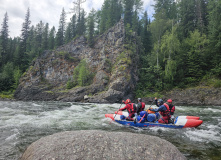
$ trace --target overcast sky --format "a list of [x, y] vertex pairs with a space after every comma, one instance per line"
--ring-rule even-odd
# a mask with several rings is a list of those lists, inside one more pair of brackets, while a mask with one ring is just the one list
[[[73, 7], [73, 2], [77, 0], [0, 0], [0, 17], [1, 29], [5, 13], [7, 12], [9, 18], [8, 22], [9, 28], [9, 33], [10, 37], [20, 36], [22, 27], [22, 23], [24, 22], [26, 13], [27, 13], [27, 9], [30, 8], [30, 15], [31, 25], [35, 25], [34, 26], [42, 20], [44, 24], [45, 23], [49, 23], [49, 27], [55, 26], [56, 30], [57, 30], [61, 13], [63, 7], [65, 10], [65, 12], [69, 12], [71, 7], [72, 9]], [[93, 8], [97, 10], [101, 9], [104, 0], [86, 0], [86, 2], [82, 4], [82, 6], [86, 12], [87, 13], [89, 13], [92, 8]], [[150, 18], [151, 18], [154, 11], [152, 6], [154, 2], [154, 0], [143, 0], [144, 4], [143, 8], [147, 11]], [[71, 14], [67, 14], [67, 22], [69, 22], [72, 15]]]

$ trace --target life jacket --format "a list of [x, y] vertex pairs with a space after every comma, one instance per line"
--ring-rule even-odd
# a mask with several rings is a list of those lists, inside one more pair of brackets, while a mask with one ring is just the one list
[[145, 107], [145, 103], [143, 102], [141, 102], [142, 107], [141, 107], [140, 111], [144, 111]]
[[175, 106], [174, 106], [171, 104], [169, 104], [169, 110], [171, 115], [173, 115], [173, 114], [175, 110]]
[[169, 106], [165, 103], [163, 104], [166, 108], [166, 110], [164, 111], [159, 111], [159, 112], [163, 117], [168, 116], [169, 116], [170, 110]]
[[132, 103], [127, 104], [128, 106], [128, 112], [131, 113], [135, 113], [137, 109], [136, 106], [136, 104]]

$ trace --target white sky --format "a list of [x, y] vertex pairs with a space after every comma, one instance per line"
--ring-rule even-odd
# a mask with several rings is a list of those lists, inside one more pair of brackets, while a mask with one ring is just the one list
[[[11, 37], [20, 36], [22, 27], [22, 23], [24, 22], [26, 13], [27, 13], [27, 9], [30, 8], [30, 14], [31, 26], [34, 25], [34, 26], [42, 20], [44, 24], [45, 23], [49, 23], [49, 27], [55, 26], [56, 30], [58, 29], [58, 26], [61, 13], [63, 7], [65, 10], [65, 12], [69, 12], [71, 7], [72, 9], [73, 7], [73, 1], [77, 1], [75, 0], [0, 0], [0, 19], [1, 29], [5, 13], [7, 12], [9, 18], [8, 22], [9, 28], [9, 36]], [[82, 6], [86, 12], [88, 14], [93, 7], [95, 10], [99, 10], [102, 6], [104, 0], [86, 0], [86, 2], [82, 4]], [[154, 0], [143, 0], [144, 4], [144, 10], [147, 10], [148, 14], [148, 15], [151, 19], [153, 14], [154, 10], [152, 6], [150, 6], [154, 4]], [[67, 14], [67, 22], [69, 22], [72, 15], [73, 14]]]

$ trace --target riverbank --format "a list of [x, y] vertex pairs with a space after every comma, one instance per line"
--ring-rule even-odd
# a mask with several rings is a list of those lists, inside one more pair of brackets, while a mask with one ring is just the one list
[[[159, 94], [164, 96], [159, 97], [157, 98], [162, 98], [163, 100], [172, 99], [174, 104], [177, 105], [204, 105], [221, 106], [221, 88], [210, 87], [204, 86], [200, 86], [191, 88], [185, 89], [174, 89], [169, 92], [163, 92]], [[15, 101], [16, 99], [15, 100], [11, 94], [9, 98], [9, 96], [0, 96], [0, 101]], [[149, 96], [151, 97], [143, 97], [143, 101], [147, 104], [151, 103], [155, 97], [153, 96]], [[90, 99], [85, 99], [85, 101], [78, 101], [80, 102], [95, 103], [99, 103], [99, 100], [98, 102], [90, 101]], [[56, 99], [50, 99], [50, 101], [60, 101], [55, 98]], [[43, 99], [45, 98], [43, 97], [40, 98], [44, 101], [48, 101], [47, 99]], [[71, 99], [69, 99], [67, 100], [71, 102]], [[133, 101], [135, 102], [136, 100], [134, 99]], [[63, 101], [65, 100], [60, 100]], [[116, 102], [111, 102], [114, 103]]]
[[[172, 90], [173, 91], [161, 93], [165, 96], [162, 97], [164, 100], [171, 99], [173, 100], [174, 104], [179, 105], [206, 105], [221, 106], [221, 88], [217, 88], [204, 86], [197, 86], [199, 87], [195, 87], [186, 89], [174, 89]], [[155, 97], [150, 98], [144, 98], [150, 101]]]

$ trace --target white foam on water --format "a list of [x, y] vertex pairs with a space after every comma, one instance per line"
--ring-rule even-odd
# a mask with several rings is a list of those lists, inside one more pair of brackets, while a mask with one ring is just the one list
[[203, 110], [206, 111], [212, 111], [214, 113], [218, 112], [221, 113], [221, 110], [219, 109], [210, 108], [207, 108]]
[[[204, 142], [216, 141], [221, 142], [220, 136], [221, 137], [220, 133], [218, 131], [210, 130], [206, 130], [200, 129], [202, 130], [188, 130], [184, 133], [189, 139], [193, 141]], [[213, 128], [212, 125], [211, 128]]]
[[32, 103], [33, 106], [38, 107], [42, 106], [43, 105], [35, 104], [37, 103]]

